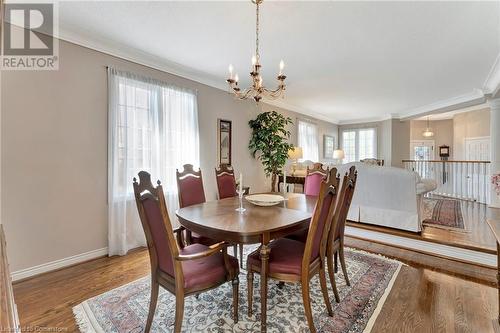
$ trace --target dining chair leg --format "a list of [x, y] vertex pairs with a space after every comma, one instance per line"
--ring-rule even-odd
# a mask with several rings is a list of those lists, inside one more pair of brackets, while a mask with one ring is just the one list
[[236, 243], [233, 247], [234, 257], [237, 258], [238, 256], [237, 257], [238, 253], [237, 249], [237, 245]]
[[328, 254], [326, 257], [326, 261], [328, 265], [328, 275], [330, 278], [330, 283], [332, 286], [333, 292], [334, 297], [335, 295], [335, 302], [340, 303], [340, 298], [339, 293], [337, 289], [337, 284], [335, 281], [335, 271], [333, 267], [333, 256], [334, 258], [333, 252], [332, 254]]
[[159, 284], [156, 279], [152, 278], [151, 285], [151, 294], [149, 310], [145, 329], [144, 333], [149, 333], [149, 332], [151, 328], [156, 308], [158, 298], [159, 288]]
[[233, 278], [232, 282], [233, 302], [233, 317], [234, 323], [238, 323], [238, 316], [239, 296], [239, 280], [238, 276], [237, 276]]
[[254, 274], [251, 270], [250, 267], [247, 267], [247, 288], [248, 296], [247, 294], [248, 302], [248, 315], [249, 317], [252, 316], [253, 304], [253, 282]]
[[343, 244], [340, 245], [339, 253], [340, 261], [343, 273], [347, 286], [350, 286], [350, 282], [348, 276], [345, 260]]
[[184, 306], [184, 295], [182, 294], [176, 294], [176, 306], [175, 317], [174, 332], [176, 333], [180, 333], [181, 331], [183, 318]]
[[320, 268], [319, 272], [320, 284], [322, 292], [327, 309], [328, 314], [331, 318], [333, 316], [333, 312], [329, 298], [326, 280], [326, 276], [325, 272], [324, 267]]
[[312, 311], [310, 302], [309, 287], [309, 283], [308, 278], [306, 281], [302, 281], [301, 283], [302, 291], [302, 295], [305, 313], [307, 320], [310, 332], [312, 333], [316, 333], [312, 315]]
[[335, 273], [339, 272], [338, 271], [338, 253], [336, 250], [334, 253], [334, 261]]
[[239, 244], [240, 260], [240, 266], [243, 270], [244, 267], [243, 266], [243, 244]]
[[332, 289], [333, 289], [336, 302], [338, 303], [341, 301], [340, 300], [336, 284], [334, 273], [334, 268], [333, 257], [334, 257], [333, 253], [331, 253], [327, 255], [326, 259], [328, 267], [328, 271], [331, 285], [332, 285]]

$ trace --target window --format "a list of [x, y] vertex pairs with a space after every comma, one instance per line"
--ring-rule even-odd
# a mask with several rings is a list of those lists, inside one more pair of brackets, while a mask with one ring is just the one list
[[178, 202], [175, 169], [187, 163], [199, 166], [199, 140], [197, 98], [195, 91], [172, 86], [162, 82], [109, 68], [108, 73], [108, 133], [108, 250], [110, 254], [125, 254], [131, 248], [145, 245], [144, 234], [141, 227], [133, 194], [132, 180], [143, 170], [150, 173], [154, 185], [157, 180], [161, 180], [171, 222], [176, 223], [175, 211], [178, 207]]
[[345, 156], [344, 160], [346, 163], [353, 162], [368, 158], [377, 158], [377, 144], [376, 128], [367, 128], [365, 129], [354, 129], [344, 130], [342, 133], [342, 149], [344, 150]]
[[319, 160], [319, 155], [318, 132], [317, 125], [308, 121], [298, 120], [298, 146], [302, 148], [303, 156], [302, 160], [308, 160], [316, 162], [320, 161]]

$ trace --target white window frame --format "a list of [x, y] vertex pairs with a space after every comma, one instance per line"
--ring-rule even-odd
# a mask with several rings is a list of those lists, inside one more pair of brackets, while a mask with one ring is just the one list
[[[378, 149], [377, 145], [378, 139], [378, 132], [376, 127], [363, 127], [361, 128], [353, 128], [343, 129], [341, 132], [340, 138], [342, 141], [342, 149], [345, 151], [344, 133], [349, 132], [355, 132], [354, 144], [354, 148], [355, 152], [354, 160], [350, 160], [344, 159], [345, 162], [360, 162], [360, 136], [359, 132], [367, 130], [373, 130], [374, 134], [373, 143], [373, 150], [374, 150], [372, 158], [377, 158], [378, 154]], [[364, 158], [369, 158], [368, 156]], [[347, 157], [347, 153], [346, 156]]]
[[[302, 148], [303, 154], [303, 158], [298, 161], [304, 161], [309, 160], [315, 162], [319, 162], [319, 128], [318, 124], [310, 120], [301, 118], [297, 118], [297, 146]], [[309, 144], [305, 144], [306, 142], [302, 135], [300, 130], [301, 124], [312, 128], [315, 135], [311, 136], [310, 139], [312, 142], [312, 146], [316, 146], [311, 148], [310, 149]]]

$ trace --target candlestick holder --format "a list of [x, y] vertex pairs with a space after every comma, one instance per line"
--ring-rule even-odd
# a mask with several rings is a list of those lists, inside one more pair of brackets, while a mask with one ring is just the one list
[[239, 207], [235, 209], [237, 211], [241, 213], [242, 213], [247, 210], [243, 207], [243, 195], [245, 192], [242, 188], [241, 190], [237, 190], [238, 195], [239, 199]]

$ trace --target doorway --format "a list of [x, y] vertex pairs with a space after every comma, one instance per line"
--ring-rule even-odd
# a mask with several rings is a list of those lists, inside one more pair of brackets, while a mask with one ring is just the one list
[[[410, 149], [411, 159], [418, 161], [431, 161], [435, 159], [435, 150], [434, 148], [435, 144], [434, 140], [412, 140], [410, 143]], [[434, 170], [434, 163], [417, 163], [419, 170], [415, 170], [420, 174], [422, 178], [433, 178]]]

